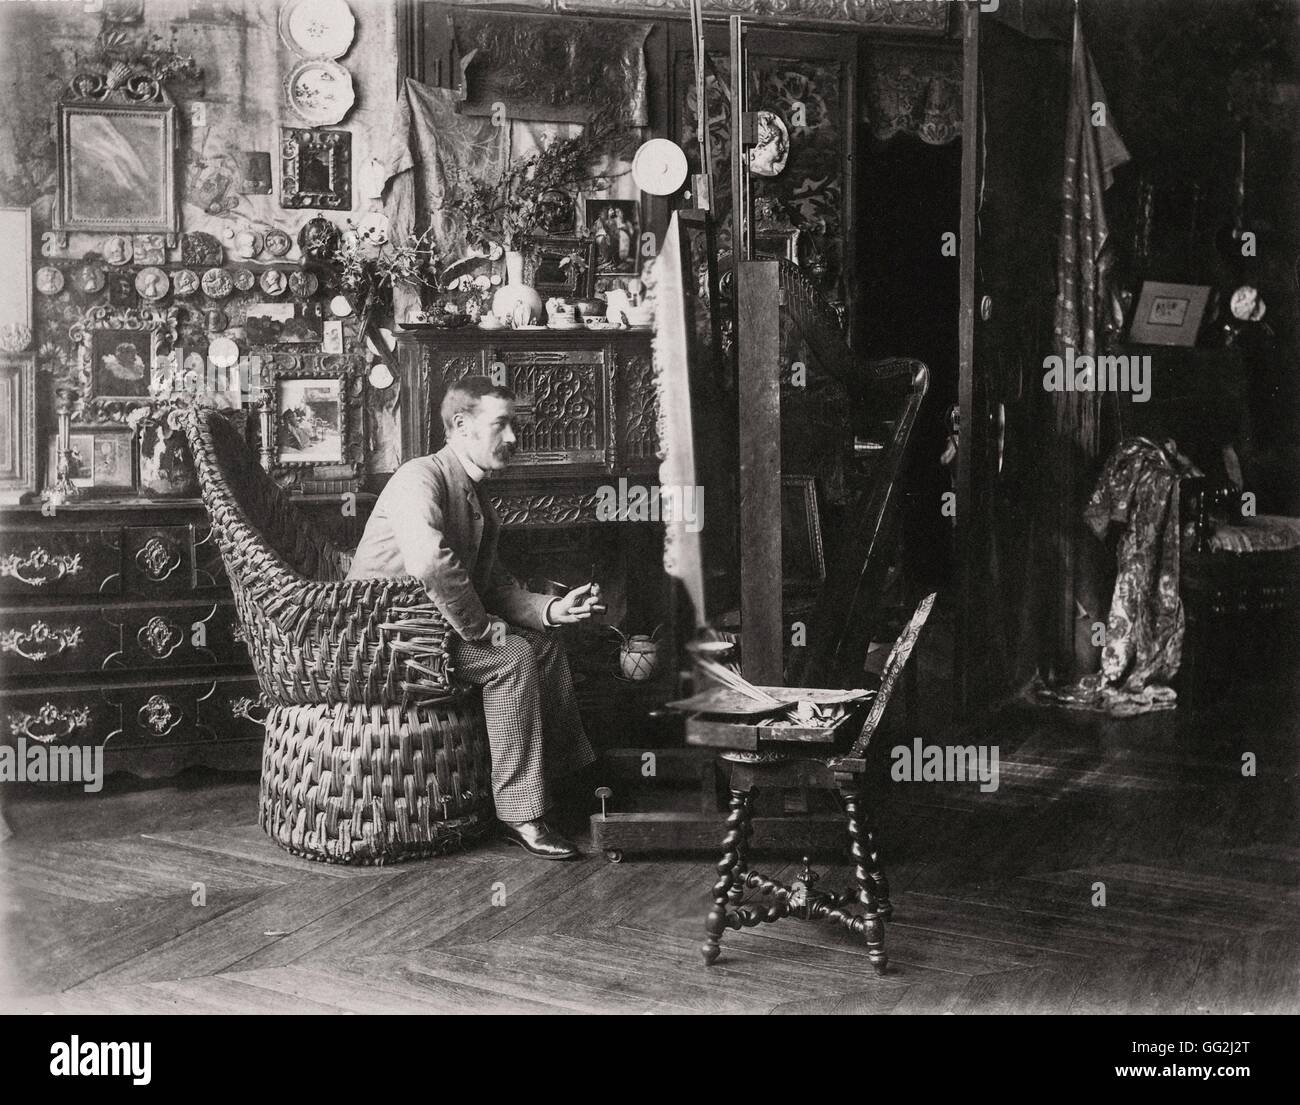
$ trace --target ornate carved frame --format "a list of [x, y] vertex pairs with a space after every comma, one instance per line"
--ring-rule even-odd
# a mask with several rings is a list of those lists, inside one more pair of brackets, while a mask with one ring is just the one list
[[[179, 208], [176, 198], [175, 162], [176, 132], [176, 111], [174, 103], [160, 82], [149, 74], [118, 63], [105, 74], [81, 73], [76, 76], [58, 104], [58, 192], [53, 214], [53, 227], [57, 231], [138, 232], [159, 232], [171, 235], [179, 231]], [[162, 165], [154, 166], [162, 179], [162, 211], [155, 217], [78, 216], [72, 209], [73, 151], [71, 138], [72, 118], [86, 115], [116, 118], [155, 117], [162, 134]]]
[[[152, 332], [155, 349], [164, 340], [169, 344], [176, 343], [178, 330], [178, 312], [175, 307], [165, 308], [142, 307], [125, 309], [99, 305], [92, 308], [68, 329], [70, 340], [78, 347], [77, 376], [74, 382], [84, 399], [81, 417], [77, 420], [78, 424], [96, 424], [125, 421], [132, 411], [142, 408], [153, 409], [157, 401], [148, 396], [115, 397], [91, 395], [90, 389], [93, 376], [93, 333], [100, 330], [132, 330]], [[153, 366], [151, 357], [150, 373]]]
[[[349, 210], [352, 205], [351, 174], [351, 132], [344, 130], [309, 129], [281, 126], [281, 206], [290, 209], [308, 208], [332, 210]], [[327, 160], [330, 184], [329, 190], [321, 191], [304, 191], [300, 183], [301, 166], [304, 155], [322, 152]]]
[[0, 418], [9, 422], [8, 454], [0, 458], [0, 503], [17, 503], [25, 493], [35, 490], [37, 462], [36, 449], [35, 376], [36, 355], [32, 353], [0, 355], [0, 376], [3, 380], [4, 407], [0, 411]]

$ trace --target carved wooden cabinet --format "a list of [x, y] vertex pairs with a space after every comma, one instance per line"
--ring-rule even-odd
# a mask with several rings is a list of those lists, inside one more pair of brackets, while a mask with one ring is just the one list
[[[261, 754], [263, 709], [219, 553], [203, 506], [193, 499], [173, 502], [83, 503], [61, 507], [49, 518], [36, 505], [0, 510], [0, 743], [104, 746], [104, 771], [127, 770], [145, 776], [166, 774], [192, 764], [256, 770]], [[361, 521], [343, 516], [337, 496], [302, 503], [332, 525], [339, 538], [355, 542]]]
[[470, 375], [489, 376], [511, 388], [517, 395], [519, 449], [507, 471], [492, 481], [492, 500], [505, 526], [564, 526], [594, 521], [598, 488], [622, 476], [653, 479], [657, 469], [657, 411], [649, 330], [603, 332], [534, 330], [412, 330], [399, 336], [403, 461], [437, 450], [445, 441], [438, 412], [447, 386]]

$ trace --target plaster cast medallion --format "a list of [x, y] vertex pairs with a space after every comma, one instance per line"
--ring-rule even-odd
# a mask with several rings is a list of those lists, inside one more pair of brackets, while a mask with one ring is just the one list
[[277, 297], [283, 294], [287, 286], [287, 280], [284, 273], [278, 270], [271, 269], [262, 273], [258, 284], [264, 293], [273, 297]]
[[203, 274], [201, 284], [204, 294], [213, 299], [222, 299], [230, 295], [233, 289], [233, 280], [230, 273], [223, 269], [213, 267]]
[[106, 278], [103, 266], [97, 262], [87, 262], [77, 269], [73, 279], [78, 290], [87, 295], [93, 295], [102, 291], [106, 283]]
[[286, 256], [292, 245], [292, 240], [286, 232], [274, 228], [266, 233], [263, 245], [265, 250], [270, 256], [278, 258]]
[[62, 270], [54, 266], [45, 265], [38, 269], [35, 276], [35, 285], [38, 292], [48, 296], [56, 295], [64, 288], [65, 278]]
[[239, 269], [234, 274], [233, 280], [235, 288], [241, 292], [247, 292], [252, 290], [257, 284], [257, 276], [253, 271], [246, 269]]
[[198, 276], [192, 269], [181, 269], [173, 273], [172, 280], [173, 295], [178, 298], [188, 298], [200, 289], [200, 281]]
[[294, 297], [303, 299], [308, 298], [315, 294], [319, 286], [319, 280], [314, 273], [306, 271], [295, 271], [289, 277], [289, 287]]
[[137, 274], [135, 280], [135, 288], [141, 298], [150, 301], [157, 301], [163, 299], [168, 293], [170, 283], [167, 273], [154, 265], [140, 270]]
[[133, 246], [130, 238], [122, 235], [115, 235], [108, 238], [104, 243], [101, 255], [108, 264], [118, 266], [128, 264], [133, 258]]

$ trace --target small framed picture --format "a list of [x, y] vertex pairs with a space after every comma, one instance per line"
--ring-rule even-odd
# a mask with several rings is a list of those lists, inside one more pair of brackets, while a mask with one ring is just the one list
[[547, 237], [539, 242], [533, 285], [542, 296], [568, 295], [578, 298], [590, 298], [595, 279], [597, 248], [595, 240], [576, 237]]
[[102, 328], [90, 331], [91, 349], [91, 393], [98, 398], [130, 398], [149, 396], [152, 378], [153, 353], [157, 342], [157, 333], [149, 329]]
[[294, 303], [263, 302], [249, 305], [246, 312], [245, 335], [251, 345], [272, 345], [280, 343], [320, 343], [322, 339], [322, 319], [317, 313], [304, 311], [301, 306]]
[[586, 227], [596, 247], [597, 273], [608, 275], [636, 275], [639, 270], [640, 218], [639, 202], [632, 200], [612, 200], [587, 198], [585, 202]]
[[342, 379], [336, 376], [322, 377], [278, 377], [276, 383], [275, 425], [277, 438], [277, 463], [284, 466], [305, 466], [343, 463], [346, 420]]
[[781, 485], [782, 545], [782, 577], [785, 585], [823, 582], [827, 574], [814, 478], [810, 476], [782, 475]]
[[[68, 475], [71, 482], [76, 488], [89, 489], [93, 487], [94, 435], [87, 432], [76, 432], [69, 435], [70, 461]], [[50, 434], [49, 439], [47, 461], [47, 482], [53, 486], [57, 476], [59, 459], [58, 434]]]
[[1194, 346], [1207, 303], [1210, 287], [1204, 286], [1144, 281], [1130, 329], [1129, 338], [1135, 343], [1189, 347]]
[[323, 320], [323, 329], [322, 352], [329, 354], [342, 354], [344, 350], [343, 324], [340, 319]]
[[95, 430], [89, 435], [92, 440], [91, 452], [92, 460], [91, 478], [93, 488], [98, 492], [135, 492], [134, 462], [135, 456], [135, 433], [128, 427], [114, 427]]

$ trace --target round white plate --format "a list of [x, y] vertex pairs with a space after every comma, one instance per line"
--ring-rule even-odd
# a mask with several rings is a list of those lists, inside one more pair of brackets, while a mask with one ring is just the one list
[[337, 59], [347, 52], [355, 36], [356, 21], [345, 0], [289, 0], [281, 7], [279, 19], [279, 33], [287, 47], [302, 57], [322, 57]]
[[338, 63], [326, 58], [315, 58], [303, 61], [294, 66], [285, 80], [286, 95], [290, 107], [299, 117], [312, 126], [333, 125], [343, 120], [356, 100], [350, 73]]
[[641, 145], [634, 156], [631, 170], [634, 182], [644, 192], [654, 195], [669, 195], [675, 193], [685, 183], [688, 172], [687, 158], [680, 146], [670, 140], [661, 138], [649, 140]]
[[227, 368], [236, 364], [239, 359], [239, 347], [233, 339], [225, 337], [220, 337], [212, 340], [209, 345], [208, 352], [209, 362], [214, 366], [220, 368]]

